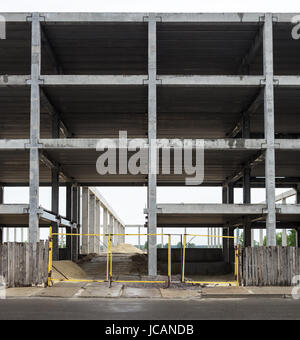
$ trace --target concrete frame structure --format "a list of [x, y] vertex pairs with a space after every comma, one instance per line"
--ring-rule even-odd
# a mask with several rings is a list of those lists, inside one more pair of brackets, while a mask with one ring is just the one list
[[[38, 190], [41, 185], [52, 185], [52, 217], [57, 221], [58, 185], [67, 185], [67, 206], [68, 228], [76, 228], [80, 223], [80, 187], [100, 185], [147, 185], [148, 191], [147, 224], [149, 233], [156, 233], [157, 227], [179, 226], [184, 227], [206, 226], [222, 228], [231, 235], [236, 226], [243, 226], [245, 233], [245, 245], [251, 244], [251, 228], [267, 226], [267, 245], [276, 245], [276, 228], [283, 224], [298, 228], [300, 194], [296, 205], [275, 205], [275, 187], [297, 187], [300, 182], [298, 158], [300, 147], [295, 121], [288, 123], [288, 118], [295, 119], [294, 106], [278, 107], [276, 121], [274, 104], [276, 95], [284, 101], [286, 95], [297, 97], [300, 86], [298, 74], [299, 44], [291, 39], [290, 30], [293, 13], [224, 13], [220, 14], [127, 13], [3, 13], [8, 26], [8, 37], [16, 37], [13, 42], [0, 42], [9, 49], [5, 52], [9, 57], [0, 63], [0, 89], [5, 99], [9, 93], [16, 101], [30, 93], [30, 102], [23, 106], [30, 108], [30, 123], [24, 118], [30, 129], [29, 135], [15, 125], [3, 132], [0, 141], [0, 160], [10, 159], [8, 153], [14, 150], [19, 166], [9, 163], [0, 169], [1, 186], [30, 186], [29, 223], [29, 241], [36, 242], [41, 218]], [[141, 138], [148, 151], [148, 176], [96, 176], [92, 164], [95, 159], [94, 151], [100, 139], [107, 136], [116, 138], [116, 132], [107, 130], [107, 134], [93, 131], [103, 125], [104, 119], [87, 120], [90, 128], [84, 130], [84, 121], [75, 121], [76, 106], [64, 102], [68, 96], [73, 100], [87, 88], [86, 97], [95, 89], [94, 103], [96, 108], [100, 90], [104, 99], [109, 93], [112, 107], [117, 94], [124, 93], [125, 98], [142, 96], [143, 100], [134, 113], [134, 105], [126, 108], [125, 117], [139, 117], [128, 125], [130, 138]], [[157, 151], [150, 140], [166, 137], [173, 138], [205, 138], [207, 177], [203, 185], [224, 187], [226, 194], [222, 205], [156, 205], [156, 185], [184, 185], [183, 176], [162, 176], [156, 173]], [[110, 66], [102, 70], [98, 60], [89, 55], [91, 62], [64, 45], [74, 35], [74, 30], [82, 34], [86, 49], [96, 54], [108, 47], [105, 62]], [[107, 39], [113, 44], [117, 38], [109, 28], [113, 22], [120, 31], [130, 36], [129, 43], [123, 42], [128, 51], [140, 51], [140, 54], [129, 55], [127, 62], [121, 60], [118, 48], [109, 50]], [[218, 108], [225, 106], [228, 95], [234, 96], [233, 103], [239, 98], [243, 108], [227, 107], [233, 112], [215, 112], [214, 100], [220, 96], [223, 101]], [[253, 187], [266, 187], [266, 203], [262, 205], [251, 204], [250, 192]], [[156, 275], [156, 237], [149, 238], [149, 275]], [[233, 187], [244, 187], [244, 205], [233, 205]], [[93, 39], [102, 45], [98, 50], [84, 40], [85, 34], [95, 24]], [[25, 40], [20, 60], [9, 48]], [[173, 132], [164, 121], [166, 113], [173, 114], [175, 127]], [[215, 113], [215, 122], [222, 121], [226, 127], [231, 124], [234, 128], [225, 132], [210, 119]], [[113, 116], [107, 124], [113, 123], [120, 130], [126, 119], [120, 118], [118, 124]], [[104, 230], [113, 223], [104, 210]], [[16, 117], [20, 117], [17, 105], [8, 107]], [[184, 107], [180, 112], [180, 101], [175, 100], [183, 92]], [[173, 223], [170, 211], [179, 217], [180, 223]], [[291, 48], [289, 61], [281, 51]], [[49, 132], [45, 115], [50, 116], [52, 127]], [[210, 51], [219, 48], [221, 52], [218, 57]], [[73, 247], [73, 259], [78, 255], [78, 247]], [[206, 101], [212, 101], [200, 110], [199, 104]], [[22, 34], [32, 35], [29, 44]], [[67, 239], [68, 247], [78, 241]], [[87, 105], [84, 112], [88, 115], [92, 114]], [[66, 56], [66, 48], [74, 56]], [[135, 113], [145, 113], [143, 119]], [[280, 42], [286, 38], [287, 47]], [[192, 54], [188, 52], [188, 48], [195, 48]], [[121, 108], [113, 107], [119, 115]], [[186, 114], [184, 122], [179, 115]], [[174, 112], [169, 112], [172, 102]], [[201, 119], [206, 125], [201, 129]], [[57, 240], [54, 248], [57, 256]], [[19, 170], [28, 167], [28, 172]], [[169, 141], [172, 146], [177, 141]], [[82, 162], [77, 161], [82, 154]], [[232, 41], [228, 34], [234, 35]], [[31, 51], [29, 59], [28, 45]], [[89, 219], [94, 222], [94, 215]], [[120, 98], [120, 106], [124, 105]], [[260, 107], [263, 102], [263, 112]]]
[[[125, 225], [105, 199], [95, 187], [82, 187], [82, 234], [105, 234], [109, 235], [114, 234], [125, 234]], [[81, 254], [100, 253], [102, 249], [107, 249], [107, 236], [82, 236], [82, 242]], [[124, 236], [113, 236], [113, 245], [117, 245], [124, 242]], [[101, 229], [101, 213], [103, 212], [103, 226]], [[101, 211], [100, 207], [102, 208], [102, 212]]]

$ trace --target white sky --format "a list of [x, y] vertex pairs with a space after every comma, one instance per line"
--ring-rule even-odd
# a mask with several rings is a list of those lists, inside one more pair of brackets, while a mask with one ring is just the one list
[[[8, 1], [1, 1], [0, 6], [0, 12], [30, 12], [34, 11], [65, 12], [169, 12], [300, 12], [300, 1], [293, 0], [279, 1], [268, 1], [256, 0], [248, 1], [234, 0], [230, 1], [220, 0], [199, 1], [199, 0], [150, 0], [145, 1], [139, 0], [112, 0], [108, 1], [90, 0], [81, 1], [75, 0], [70, 1], [54, 0], [49, 1], [31, 0], [12, 0]], [[146, 188], [106, 188], [98, 188], [110, 204], [118, 213], [122, 220], [127, 224], [144, 224], [144, 219], [143, 209], [146, 207]], [[200, 188], [158, 188], [158, 203], [221, 203], [221, 189], [198, 187]], [[5, 203], [28, 203], [28, 189], [24, 188], [6, 188], [5, 193]], [[40, 204], [47, 209], [51, 209], [51, 195], [49, 187], [40, 189]], [[252, 189], [252, 203], [257, 203], [264, 200], [264, 190], [258, 189]], [[65, 215], [65, 199], [64, 190], [62, 188], [60, 198], [60, 214]], [[235, 192], [235, 203], [240, 203], [242, 200], [242, 191], [238, 189]], [[177, 230], [170, 230], [167, 232], [177, 232]], [[285, 191], [281, 189], [276, 192], [278, 193]]]

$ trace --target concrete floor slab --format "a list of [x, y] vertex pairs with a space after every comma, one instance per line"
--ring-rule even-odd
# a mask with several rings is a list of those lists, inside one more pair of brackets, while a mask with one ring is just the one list
[[42, 290], [33, 296], [36, 297], [46, 297], [65, 298], [71, 298], [78, 292], [80, 288], [76, 287], [49, 287]]
[[94, 285], [87, 285], [81, 292], [78, 296], [78, 297], [91, 298], [117, 298], [121, 296], [123, 288], [123, 284], [114, 284], [110, 289], [107, 284], [99, 284], [98, 286]]
[[10, 288], [6, 289], [5, 294], [6, 292], [6, 297], [29, 297], [34, 296], [37, 294], [38, 294], [44, 290], [44, 288], [34, 287], [22, 287], [20, 288]]
[[201, 298], [201, 290], [192, 290], [174, 289], [160, 289], [160, 292], [163, 298], [178, 299]]
[[162, 297], [159, 289], [157, 288], [141, 288], [125, 287], [124, 291], [123, 292], [122, 297], [129, 298], [158, 298]]
[[89, 283], [85, 282], [56, 282], [55, 284], [54, 282], [54, 287], [67, 288], [79, 288], [77, 289], [83, 288]]

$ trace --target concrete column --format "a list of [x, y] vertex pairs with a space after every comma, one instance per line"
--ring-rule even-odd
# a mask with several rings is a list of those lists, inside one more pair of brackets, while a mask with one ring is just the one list
[[[4, 187], [0, 186], [0, 204], [3, 204], [4, 202]], [[0, 244], [2, 244], [4, 240], [4, 232], [2, 227], [0, 227]]]
[[[89, 234], [89, 192], [88, 187], [83, 187], [82, 190], [82, 234]], [[87, 236], [82, 236], [82, 254], [88, 254], [89, 252], [89, 240]]]
[[[52, 169], [52, 191], [51, 198], [52, 196], [51, 211], [57, 216], [59, 213], [59, 174], [57, 170], [58, 169]], [[53, 260], [58, 262], [59, 258], [59, 237], [57, 236], [53, 236]], [[52, 224], [53, 228], [53, 233], [58, 233], [59, 229], [58, 230], [58, 226], [57, 222]]]
[[41, 56], [41, 35], [40, 18], [38, 13], [33, 13], [32, 16], [31, 62], [31, 78], [30, 83], [31, 87], [30, 110], [30, 160], [29, 199], [29, 242], [34, 243], [34, 255], [36, 251], [36, 242], [38, 241], [39, 219], [39, 152], [38, 148], [40, 135], [40, 84]]
[[114, 219], [113, 215], [110, 215], [110, 219], [109, 226], [110, 234], [113, 235], [112, 238], [112, 242], [113, 246], [115, 246], [115, 242], [114, 229]]
[[[234, 242], [234, 238], [231, 238], [229, 239], [228, 240], [229, 259], [229, 262], [231, 265], [233, 271], [234, 266], [235, 256]], [[233, 237], [234, 235], [234, 228], [228, 228], [228, 236]]]
[[141, 231], [141, 227], [138, 227], [138, 245], [140, 250], [141, 248], [141, 235], [140, 237]]
[[[157, 137], [157, 69], [156, 60], [157, 54], [156, 50], [157, 46], [156, 23], [156, 18], [154, 14], [149, 14], [148, 31], [148, 136], [149, 142], [148, 181], [148, 234], [157, 234], [157, 215], [156, 206], [157, 194], [156, 190], [157, 184], [157, 150], [155, 141]], [[157, 236], [148, 236], [148, 276], [157, 276]]]
[[275, 135], [274, 112], [274, 91], [273, 58], [273, 17], [271, 13], [265, 14], [265, 19], [263, 33], [263, 58], [265, 82], [264, 97], [264, 117], [265, 137], [267, 145], [265, 157], [266, 196], [267, 212], [266, 220], [267, 242], [267, 246], [276, 246], [276, 217], [275, 194]]
[[[282, 246], [286, 247], [287, 245], [287, 229], [282, 229]], [[282, 201], [282, 204], [286, 204], [286, 200], [285, 197]]]
[[264, 240], [263, 229], [260, 229], [259, 232], [259, 245], [262, 246], [263, 246], [264, 242], [263, 243]]
[[[106, 208], [103, 208], [103, 234], [109, 234], [108, 225], [108, 212]], [[108, 241], [107, 236], [105, 236], [103, 238], [104, 250], [106, 249], [107, 251], [107, 243]]]
[[161, 248], [165, 247], [164, 246], [164, 237], [163, 232], [164, 234], [164, 230], [165, 229], [161, 228], [161, 235], [162, 233], [161, 238]]
[[[299, 228], [297, 229], [296, 230], [296, 247], [300, 247], [300, 228]], [[296, 200], [296, 204], [300, 204], [300, 187], [297, 188]]]
[[[71, 183], [67, 183], [66, 188], [66, 218], [71, 221], [72, 221], [72, 185]], [[71, 260], [72, 258], [72, 237], [70, 236], [66, 236], [66, 240], [67, 256], [67, 260]], [[70, 234], [71, 232], [72, 234], [72, 228], [68, 227], [67, 229], [66, 227], [66, 233]]]
[[100, 234], [101, 234], [100, 219], [100, 201], [98, 200], [96, 200], [96, 223], [95, 221], [96, 229], [95, 231], [97, 235], [98, 234], [100, 235], [95, 238], [95, 251], [98, 255], [100, 252], [100, 244], [101, 239]]
[[[21, 228], [21, 243], [24, 243], [24, 228]], [[1, 243], [1, 242], [0, 241], [0, 243]]]
[[[73, 199], [72, 215], [73, 214], [72, 220], [77, 224], [77, 228], [73, 228], [71, 233], [79, 233], [80, 231], [78, 226], [80, 221], [79, 220], [79, 216], [80, 216], [79, 212], [80, 208], [79, 203], [80, 193], [80, 189], [81, 188], [74, 184], [72, 188], [73, 194], [72, 193]], [[72, 261], [76, 261], [78, 258], [79, 251], [80, 237], [78, 236], [72, 236]]]
[[255, 247], [255, 230], [253, 229], [251, 229], [251, 247]]
[[[230, 261], [229, 260], [228, 240], [229, 239], [224, 238], [222, 240], [223, 255], [226, 262]], [[228, 186], [223, 186], [222, 191], [222, 203], [225, 204], [229, 203], [229, 196], [228, 198], [229, 192], [228, 194], [229, 189]], [[222, 230], [222, 235], [224, 236], [228, 236], [228, 225], [224, 225], [224, 227]]]
[[[91, 194], [90, 193], [89, 200], [89, 234], [95, 234], [96, 230], [96, 224], [95, 226], [96, 220], [96, 200], [95, 195]], [[93, 236], [89, 237], [88, 236], [89, 248], [89, 252], [91, 253], [95, 253], [95, 237]]]
[[[243, 203], [246, 204], [250, 204], [251, 202], [251, 196], [250, 177], [251, 171], [249, 168], [245, 168], [244, 172], [243, 181]], [[247, 217], [245, 218], [244, 231], [244, 247], [248, 247], [251, 246], [252, 238], [251, 228], [251, 224]]]

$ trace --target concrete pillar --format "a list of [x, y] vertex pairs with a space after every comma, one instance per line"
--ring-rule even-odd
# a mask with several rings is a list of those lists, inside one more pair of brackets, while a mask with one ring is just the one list
[[[228, 240], [229, 239], [224, 238], [222, 240], [223, 256], [226, 262], [230, 261], [229, 260]], [[229, 203], [228, 190], [229, 190], [228, 186], [223, 186], [222, 191], [222, 203], [225, 204]], [[222, 230], [222, 235], [224, 236], [228, 236], [228, 225], [224, 225], [224, 227]]]
[[96, 231], [95, 229], [96, 234], [99, 234], [99, 236], [95, 237], [95, 251], [98, 255], [100, 253], [101, 235], [100, 237], [101, 232], [100, 221], [100, 201], [98, 200], [96, 200], [96, 221], [95, 223], [96, 227]]
[[[57, 169], [52, 169], [52, 183], [51, 198], [52, 196], [51, 211], [57, 216], [59, 213], [59, 174]], [[53, 260], [58, 262], [59, 258], [59, 237], [57, 236], [53, 236]], [[59, 231], [58, 224], [56, 223], [52, 223], [53, 229], [53, 233], [58, 233]]]
[[[157, 46], [156, 23], [156, 18], [154, 14], [149, 14], [148, 31], [148, 136], [149, 142], [148, 181], [148, 234], [157, 234], [157, 213], [156, 209], [157, 191], [157, 150], [155, 141], [157, 137], [157, 69], [156, 60], [157, 54], [156, 50]], [[148, 276], [157, 276], [157, 236], [148, 236]]]
[[[3, 204], [4, 202], [4, 187], [0, 186], [0, 204]], [[4, 232], [2, 227], [0, 227], [0, 244], [2, 244], [4, 240]]]
[[259, 232], [259, 245], [262, 246], [264, 245], [264, 238], [263, 229], [260, 229]]
[[[72, 185], [71, 183], [67, 183], [66, 188], [66, 218], [71, 221], [72, 221]], [[67, 260], [71, 260], [72, 258], [72, 237], [70, 236], [66, 236], [66, 242], [67, 256]], [[72, 232], [72, 228], [69, 227], [65, 229], [67, 234], [71, 234]]]
[[[108, 212], [106, 208], [103, 208], [103, 234], [109, 234], [108, 225]], [[104, 250], [107, 250], [107, 244], [108, 240], [107, 236], [104, 236], [103, 238]]]
[[[113, 228], [114, 226], [113, 217], [109, 212], [109, 223], [108, 230], [109, 228], [109, 233], [111, 236], [114, 232], [114, 228]], [[113, 244], [114, 246], [114, 243]]]
[[141, 248], [141, 235], [140, 237], [141, 231], [141, 227], [138, 227], [138, 245], [140, 250]]
[[[96, 200], [95, 195], [91, 194], [90, 193], [89, 200], [89, 217], [88, 221], [89, 227], [89, 234], [95, 234], [96, 232]], [[89, 248], [89, 253], [95, 253], [95, 238], [94, 236], [90, 236], [89, 238], [88, 236]]]
[[[21, 243], [24, 243], [24, 228], [21, 228]], [[0, 241], [0, 243], [1, 243], [1, 242]]]
[[[88, 187], [83, 187], [82, 190], [82, 234], [89, 234], [89, 192]], [[89, 241], [88, 236], [82, 236], [82, 254], [88, 254], [89, 252]]]
[[[249, 168], [245, 168], [244, 170], [243, 183], [243, 203], [246, 204], [250, 204], [251, 202], [251, 194], [250, 179], [251, 171]], [[251, 223], [246, 216], [245, 220], [244, 229], [244, 247], [250, 247], [251, 245], [252, 240]]]
[[163, 232], [164, 234], [164, 230], [165, 229], [161, 228], [161, 248], [165, 247], [164, 246], [164, 237]]
[[265, 14], [265, 19], [263, 33], [263, 53], [264, 75], [265, 80], [264, 99], [264, 122], [266, 145], [267, 147], [265, 155], [266, 198], [267, 210], [266, 222], [267, 240], [267, 246], [276, 246], [276, 217], [275, 194], [275, 135], [274, 112], [274, 85], [273, 62], [273, 15], [270, 13]]
[[253, 229], [251, 229], [251, 247], [255, 247], [255, 230]]
[[[286, 247], [287, 245], [287, 229], [282, 229], [282, 246]], [[282, 201], [282, 204], [286, 204], [286, 200], [285, 197]]]
[[[77, 224], [77, 228], [72, 228], [72, 233], [75, 234], [80, 233], [79, 227], [80, 219], [80, 207], [79, 203], [80, 199], [80, 189], [77, 185], [73, 185], [72, 190], [73, 192], [72, 197], [73, 195], [73, 200], [72, 215], [73, 213], [72, 220]], [[72, 261], [77, 261], [79, 252], [80, 242], [80, 237], [78, 236], [72, 236]]]
[[29, 242], [34, 243], [33, 255], [35, 259], [36, 247], [36, 242], [38, 241], [39, 219], [39, 152], [38, 148], [40, 135], [40, 84], [41, 56], [41, 35], [40, 18], [38, 13], [33, 13], [32, 16], [31, 62], [31, 78], [30, 83], [31, 87], [30, 110], [30, 159], [29, 200]]

